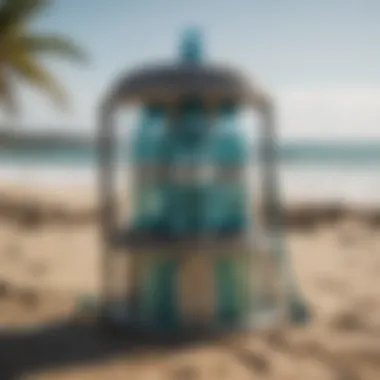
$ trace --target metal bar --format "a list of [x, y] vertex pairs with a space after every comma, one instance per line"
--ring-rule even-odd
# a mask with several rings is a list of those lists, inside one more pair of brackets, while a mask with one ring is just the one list
[[281, 202], [280, 203], [278, 176], [276, 164], [278, 161], [277, 148], [276, 150], [277, 140], [275, 125], [275, 121], [274, 108], [273, 104], [267, 102], [262, 109], [263, 123], [261, 142], [261, 156], [263, 168], [263, 202], [264, 227], [275, 233], [279, 232], [281, 228], [282, 217]]
[[284, 314], [284, 324], [296, 320], [306, 321], [308, 317], [308, 309], [304, 301], [299, 287], [295, 278], [294, 272], [289, 258], [286, 253], [286, 242], [284, 238], [284, 217], [283, 206], [280, 197], [279, 183], [277, 182], [278, 174], [276, 171], [276, 162], [278, 162], [278, 158], [276, 146], [276, 140], [274, 114], [274, 109], [272, 104], [267, 104], [263, 109], [264, 125], [262, 137], [263, 141], [264, 175], [263, 189], [265, 198], [264, 203], [264, 211], [266, 219], [265, 227], [269, 233], [271, 240], [269, 248], [275, 267], [279, 283], [281, 287], [279, 296], [282, 303]]
[[100, 107], [98, 138], [98, 154], [99, 174], [98, 178], [100, 209], [101, 258], [100, 279], [100, 300], [103, 310], [107, 307], [110, 294], [110, 283], [112, 276], [111, 259], [112, 249], [111, 245], [115, 222], [115, 211], [113, 163], [114, 156], [115, 134], [113, 123], [113, 109], [111, 102], [107, 101]]
[[[264, 252], [260, 252], [265, 256], [264, 265], [269, 272], [267, 275], [272, 283], [261, 284], [264, 286], [268, 286], [272, 289], [265, 289], [277, 299], [280, 308], [285, 314], [285, 319], [287, 319], [287, 299], [288, 285], [290, 273], [285, 251], [281, 245], [286, 243], [282, 239], [283, 225], [282, 221], [283, 213], [278, 179], [277, 164], [279, 159], [278, 155], [274, 105], [270, 102], [266, 102], [261, 110], [263, 121], [260, 145], [261, 149], [262, 177], [262, 207], [264, 234]], [[275, 290], [276, 295], [271, 292]]]

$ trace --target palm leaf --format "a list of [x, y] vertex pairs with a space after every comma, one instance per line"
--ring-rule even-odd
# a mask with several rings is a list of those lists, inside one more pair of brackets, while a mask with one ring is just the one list
[[39, 13], [48, 5], [50, 1], [46, 0], [3, 0], [0, 6], [0, 28], [1, 34], [4, 34], [7, 30], [16, 26], [20, 24], [24, 24], [33, 16]]
[[21, 78], [31, 85], [38, 87], [50, 95], [55, 103], [60, 106], [66, 108], [68, 104], [67, 96], [63, 88], [56, 82], [54, 78], [40, 63], [38, 58], [43, 55], [83, 62], [89, 61], [86, 55], [71, 39], [53, 35], [40, 35], [31, 33], [28, 27], [30, 18], [44, 10], [51, 0], [0, 0], [0, 99], [0, 104], [6, 107], [7, 111], [18, 112], [14, 90], [14, 84], [17, 77]]
[[15, 46], [28, 52], [35, 54], [41, 54], [55, 56], [81, 62], [88, 62], [88, 58], [84, 51], [71, 39], [56, 35], [27, 35], [18, 38], [15, 42]]
[[66, 93], [61, 85], [57, 83], [53, 76], [38, 62], [31, 56], [25, 54], [21, 54], [17, 57], [13, 57], [12, 66], [12, 70], [21, 78], [31, 85], [39, 88], [52, 97], [53, 101], [59, 106], [63, 108], [67, 108], [68, 104], [67, 94]]

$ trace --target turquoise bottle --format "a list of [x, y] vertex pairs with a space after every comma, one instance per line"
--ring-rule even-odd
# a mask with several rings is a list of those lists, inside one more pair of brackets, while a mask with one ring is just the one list
[[[131, 155], [131, 159], [136, 175], [134, 179], [134, 193], [132, 223], [132, 230], [153, 239], [164, 236], [168, 229], [167, 220], [167, 211], [165, 204], [168, 193], [168, 187], [162, 172], [162, 167], [168, 162], [167, 158], [171, 156], [170, 141], [168, 137], [168, 117], [165, 108], [155, 105], [148, 105], [142, 109], [140, 123], [133, 138]], [[175, 327], [178, 322], [178, 298], [176, 292], [176, 276], [178, 264], [178, 259], [169, 259], [156, 250], [156, 246], [154, 245], [140, 255], [136, 256], [132, 259], [141, 263], [139, 273], [136, 277], [136, 287], [139, 293], [135, 313], [138, 317], [138, 322], [141, 326], [157, 330], [167, 330]]]
[[132, 229], [142, 232], [151, 232], [159, 222], [160, 216], [162, 213], [162, 190], [158, 173], [158, 161], [160, 149], [166, 125], [166, 118], [165, 111], [161, 106], [146, 106], [142, 111], [141, 119], [139, 127], [133, 137], [131, 160], [136, 173], [134, 187], [134, 200], [133, 205], [134, 209], [132, 219]]
[[248, 194], [245, 173], [246, 166], [249, 162], [249, 153], [248, 146], [239, 125], [239, 110], [234, 104], [225, 104], [218, 109], [217, 114], [217, 120], [213, 132], [213, 144], [212, 148], [213, 162], [217, 172], [212, 192], [210, 192], [209, 213], [209, 218], [213, 220], [213, 225], [215, 230], [221, 233], [237, 233], [246, 230], [250, 225], [249, 198], [250, 194]]
[[166, 157], [165, 164], [168, 168], [169, 175], [164, 186], [165, 188], [165, 224], [167, 227], [169, 235], [177, 237], [193, 235], [199, 234], [204, 228], [204, 223], [203, 212], [205, 205], [204, 186], [201, 180], [198, 179], [200, 170], [203, 164], [202, 148], [204, 144], [205, 135], [204, 130], [205, 112], [201, 103], [194, 101], [185, 101], [180, 108], [178, 118], [172, 132], [168, 137], [167, 146], [163, 153]]
[[[250, 227], [249, 196], [246, 185], [245, 168], [249, 161], [249, 152], [244, 135], [240, 129], [239, 120], [239, 108], [233, 104], [224, 104], [216, 110], [216, 121], [213, 127], [211, 148], [213, 164], [216, 170], [212, 189], [209, 193], [208, 212], [208, 217], [214, 231], [222, 236], [246, 233]], [[251, 301], [247, 298], [248, 290], [248, 280], [245, 268], [246, 252], [228, 252], [221, 252], [215, 259], [215, 285], [217, 290], [216, 311], [218, 323], [224, 326], [231, 326], [243, 320], [247, 305]]]

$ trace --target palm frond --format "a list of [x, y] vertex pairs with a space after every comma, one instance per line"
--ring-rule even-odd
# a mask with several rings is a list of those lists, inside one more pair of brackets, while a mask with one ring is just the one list
[[12, 64], [12, 69], [14, 73], [29, 84], [42, 90], [49, 95], [58, 106], [65, 109], [68, 107], [68, 100], [67, 95], [63, 88], [43, 66], [31, 56], [26, 54], [21, 54], [17, 57], [14, 57]]
[[10, 28], [17, 26], [18, 24], [25, 23], [33, 16], [41, 12], [51, 2], [48, 0], [4, 0], [0, 5], [0, 33], [2, 34]]
[[85, 53], [72, 39], [55, 35], [47, 35], [33, 34], [29, 28], [29, 22], [32, 17], [39, 14], [50, 4], [52, 0], [0, 0], [0, 104], [13, 113], [17, 111], [16, 97], [14, 93], [15, 81], [21, 78], [29, 84], [39, 88], [49, 95], [58, 106], [64, 108], [68, 107], [68, 100], [64, 89], [42, 65], [39, 59], [45, 56], [50, 56], [84, 63], [90, 61]]
[[27, 35], [25, 36], [20, 36], [15, 42], [15, 46], [28, 52], [35, 54], [39, 54], [47, 56], [54, 56], [80, 62], [87, 63], [89, 59], [86, 53], [77, 45], [73, 39], [68, 38], [56, 35]]

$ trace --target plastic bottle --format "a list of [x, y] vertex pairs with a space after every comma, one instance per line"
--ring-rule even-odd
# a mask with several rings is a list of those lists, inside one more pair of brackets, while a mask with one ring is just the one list
[[140, 232], [153, 230], [162, 212], [162, 189], [160, 188], [159, 167], [159, 153], [166, 122], [166, 114], [164, 108], [157, 106], [147, 106], [143, 110], [140, 124], [136, 132], [132, 146], [132, 166], [135, 172], [134, 195], [132, 204], [134, 208], [132, 223], [132, 228]]
[[249, 197], [247, 185], [247, 180], [245, 172], [249, 160], [248, 147], [238, 125], [238, 109], [232, 104], [225, 104], [218, 110], [216, 123], [213, 133], [213, 158], [215, 167], [218, 173], [209, 197], [209, 217], [212, 221], [213, 228], [218, 232], [223, 233], [233, 233], [246, 230], [249, 226]]
[[177, 237], [198, 234], [204, 229], [203, 216], [203, 210], [205, 205], [204, 186], [199, 176], [203, 158], [202, 151], [206, 134], [204, 128], [206, 114], [200, 102], [190, 101], [185, 101], [179, 112], [178, 118], [174, 121], [173, 132], [167, 136], [166, 147], [165, 151], [166, 159], [165, 164], [169, 169], [170, 174], [165, 185], [165, 197], [166, 221], [170, 234]]

